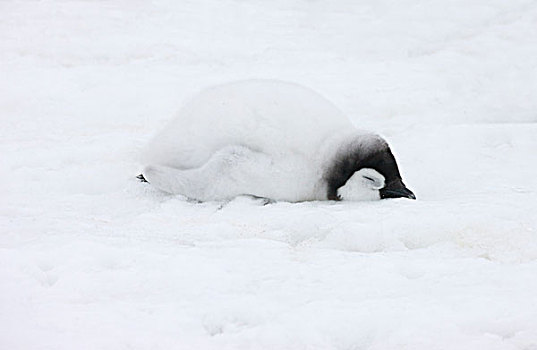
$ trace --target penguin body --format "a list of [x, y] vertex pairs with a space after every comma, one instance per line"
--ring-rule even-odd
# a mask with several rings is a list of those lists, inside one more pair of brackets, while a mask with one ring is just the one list
[[379, 136], [356, 129], [344, 114], [330, 102], [312, 90], [293, 83], [269, 80], [248, 80], [221, 85], [204, 90], [184, 105], [174, 120], [150, 142], [144, 154], [145, 168], [143, 174], [146, 180], [165, 192], [180, 194], [200, 201], [229, 199], [241, 195], [247, 195], [294, 202], [316, 200], [338, 199], [363, 200], [380, 199], [387, 180], [400, 179], [399, 171], [387, 143]]

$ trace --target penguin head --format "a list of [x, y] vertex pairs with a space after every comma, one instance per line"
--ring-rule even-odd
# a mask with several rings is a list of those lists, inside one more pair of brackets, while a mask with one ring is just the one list
[[364, 200], [397, 198], [403, 198], [416, 199], [414, 193], [404, 184], [395, 159], [387, 142], [377, 135], [367, 135], [356, 139], [345, 147], [343, 151], [339, 153], [338, 158], [331, 170], [328, 178], [329, 190], [328, 199]]
[[407, 188], [401, 179], [396, 179], [389, 183], [379, 190], [380, 197], [381, 199], [396, 198], [407, 198], [415, 200], [417, 198], [412, 191]]
[[337, 190], [338, 198], [340, 199], [354, 201], [373, 200], [377, 200], [381, 198], [380, 191], [385, 185], [385, 178], [375, 170], [370, 168], [364, 168], [355, 172], [346, 182], [346, 183]]

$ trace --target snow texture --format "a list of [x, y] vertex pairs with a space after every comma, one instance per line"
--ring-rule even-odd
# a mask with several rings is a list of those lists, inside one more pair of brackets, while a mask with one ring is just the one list
[[[5, 1], [0, 2], [0, 172], [0, 349], [446, 349], [531, 350], [537, 348], [537, 111], [537, 1], [532, 0], [398, 1], [213, 1]], [[249, 78], [281, 79], [310, 87], [335, 104], [358, 127], [380, 133], [392, 146], [407, 185], [417, 194], [418, 201], [272, 203], [241, 197], [229, 202], [197, 203], [161, 192], [135, 179], [142, 166], [138, 161], [143, 147], [188, 99], [207, 86]]]

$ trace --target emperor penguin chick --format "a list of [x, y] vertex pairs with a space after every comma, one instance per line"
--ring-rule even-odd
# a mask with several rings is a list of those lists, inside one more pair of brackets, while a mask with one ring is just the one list
[[164, 192], [179, 194], [202, 201], [231, 199], [236, 196], [246, 195], [293, 202], [317, 200], [370, 200], [403, 197], [415, 199], [414, 194], [404, 185], [395, 159], [387, 142], [377, 135], [357, 129], [337, 107], [316, 92], [293, 83], [270, 80], [247, 80], [221, 85], [204, 90], [184, 105], [174, 120], [150, 142], [142, 158], [146, 165], [141, 177]]

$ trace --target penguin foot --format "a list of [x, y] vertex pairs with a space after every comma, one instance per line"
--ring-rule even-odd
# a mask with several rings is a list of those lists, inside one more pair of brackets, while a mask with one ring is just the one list
[[265, 206], [271, 204], [275, 204], [276, 202], [277, 201], [269, 198], [263, 198], [262, 201], [263, 206]]
[[141, 182], [145, 182], [148, 183], [148, 182], [145, 178], [143, 174], [139, 174], [139, 175], [135, 177], [141, 181]]
[[276, 203], [276, 201], [270, 198], [262, 197], [253, 195], [249, 195], [247, 196], [256, 201], [260, 203], [264, 206]]

